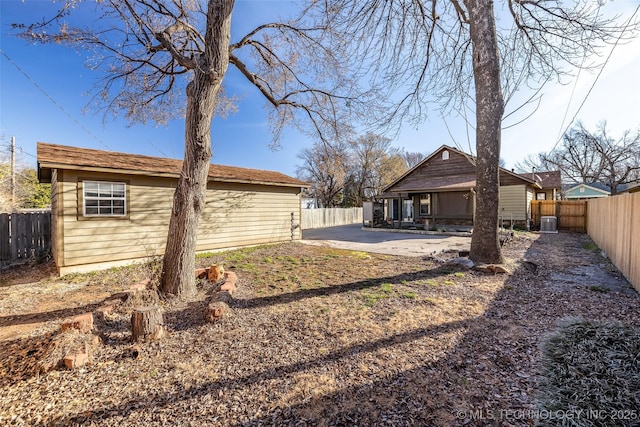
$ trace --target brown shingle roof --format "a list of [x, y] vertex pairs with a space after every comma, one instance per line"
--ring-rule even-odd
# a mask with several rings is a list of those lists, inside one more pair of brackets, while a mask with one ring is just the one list
[[[146, 156], [99, 150], [74, 147], [37, 142], [37, 154], [39, 177], [44, 181], [50, 180], [50, 171], [55, 168], [66, 169], [96, 169], [118, 173], [144, 173], [148, 175], [173, 175], [178, 176], [182, 167], [182, 160]], [[209, 171], [209, 179], [218, 181], [271, 184], [289, 186], [308, 187], [307, 183], [279, 172], [211, 164]]]
[[425, 192], [438, 191], [468, 190], [476, 185], [476, 179], [475, 175], [452, 175], [454, 176], [423, 178], [420, 181], [407, 183], [406, 185], [401, 183], [395, 186], [393, 190], [394, 193], [403, 192], [414, 192], [421, 191]]
[[561, 177], [561, 173], [558, 169], [557, 171], [536, 171], [535, 174], [531, 173], [520, 173], [519, 175], [530, 179], [534, 176], [537, 183], [541, 185], [542, 189], [558, 188], [559, 190], [562, 186]]

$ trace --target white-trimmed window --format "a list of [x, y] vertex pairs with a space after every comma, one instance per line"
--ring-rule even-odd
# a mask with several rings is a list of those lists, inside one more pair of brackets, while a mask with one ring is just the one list
[[83, 181], [83, 216], [124, 216], [127, 214], [126, 209], [126, 183], [120, 182], [94, 181]]

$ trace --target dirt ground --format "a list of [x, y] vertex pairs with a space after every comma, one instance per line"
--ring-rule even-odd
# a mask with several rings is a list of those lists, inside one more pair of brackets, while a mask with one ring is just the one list
[[95, 332], [101, 340], [91, 363], [81, 369], [43, 372], [39, 360], [50, 349], [63, 318], [98, 308], [107, 297], [152, 274], [152, 269], [141, 266], [56, 278], [52, 266], [34, 265], [0, 272], [0, 407], [0, 425], [210, 425], [214, 426], [259, 425], [531, 425], [535, 424], [536, 386], [541, 341], [566, 317], [618, 321], [640, 326], [639, 296], [585, 235], [518, 233], [504, 248], [509, 274], [496, 275], [463, 269], [429, 257], [401, 257], [303, 245], [294, 243], [233, 251], [197, 258], [199, 267], [222, 261], [240, 278], [230, 314], [216, 324], [205, 323], [203, 313], [211, 286], [202, 282], [198, 296], [190, 301], [161, 301], [168, 336], [157, 342], [144, 343], [138, 356], [132, 358], [129, 325], [132, 306], [121, 306], [111, 316], [96, 316]]

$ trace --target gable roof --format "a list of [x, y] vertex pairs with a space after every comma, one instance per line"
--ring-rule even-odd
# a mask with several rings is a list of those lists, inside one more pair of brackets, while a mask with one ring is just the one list
[[561, 173], [560, 169], [555, 171], [545, 171], [526, 173], [519, 173], [520, 176], [535, 180], [543, 189], [549, 189], [554, 188], [561, 189], [562, 187]]
[[598, 188], [602, 185], [598, 185], [581, 183], [572, 186], [564, 191], [564, 197], [569, 199], [572, 198], [602, 197], [610, 196], [610, 191], [603, 188]]
[[[476, 183], [476, 178], [475, 174], [467, 175], [456, 175], [430, 180], [425, 180], [421, 190], [449, 190], [475, 187]], [[466, 158], [475, 170], [475, 157], [455, 148], [446, 145], [442, 145], [428, 156], [384, 188], [383, 193], [387, 193], [393, 187], [422, 167], [432, 159], [445, 150], [449, 151]], [[504, 168], [500, 167], [499, 172], [513, 177], [519, 181], [523, 181], [528, 184], [538, 187], [541, 186], [537, 182], [525, 176], [519, 175]], [[393, 192], [406, 191], [410, 191], [413, 189], [407, 188], [401, 188]]]
[[[100, 150], [81, 148], [37, 142], [38, 177], [43, 182], [51, 182], [51, 169], [70, 169], [142, 175], [172, 177], [178, 177], [182, 168], [182, 160], [130, 154]], [[209, 170], [209, 179], [214, 181], [277, 185], [281, 186], [308, 187], [307, 183], [279, 172], [211, 164]]]
[[[564, 192], [581, 185], [591, 188], [600, 190], [611, 194], [611, 186], [601, 182], [592, 182], [588, 183], [572, 183], [563, 185]], [[629, 184], [618, 184], [616, 187], [616, 193], [624, 192], [629, 186]]]

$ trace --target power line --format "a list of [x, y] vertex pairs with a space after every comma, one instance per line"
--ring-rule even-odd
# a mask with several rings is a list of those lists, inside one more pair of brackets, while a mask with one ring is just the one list
[[[585, 49], [580, 67], [578, 69], [578, 73], [575, 80], [562, 120], [559, 131], [558, 140], [559, 141], [563, 134], [562, 130], [564, 126], [567, 116], [569, 112], [570, 106], [577, 87], [581, 72], [585, 63], [587, 55], [587, 51]], [[598, 8], [596, 13], [594, 17], [592, 27], [595, 25], [600, 14], [600, 11], [603, 4], [602, 2], [598, 2]], [[588, 39], [587, 42], [589, 44], [593, 36], [594, 30], [592, 30]], [[602, 68], [604, 68], [605, 63]]]
[[77, 125], [99, 143], [110, 151], [114, 151], [83, 125], [69, 113], [57, 102], [43, 89], [16, 63], [0, 48], [0, 53], [22, 74], [24, 75], [27, 80], [43, 94], [55, 105], [64, 113]]
[[575, 120], [580, 111], [586, 102], [592, 91], [599, 79], [602, 74], [605, 67], [608, 63], [613, 53], [620, 41], [627, 28], [634, 18], [640, 9], [640, 5], [638, 5], [620, 33], [606, 59], [604, 63], [600, 69], [595, 79], [581, 103], [567, 126], [564, 130], [559, 136], [558, 139], [549, 153], [553, 152], [555, 150], [562, 139], [562, 137], [568, 130], [571, 125]]

